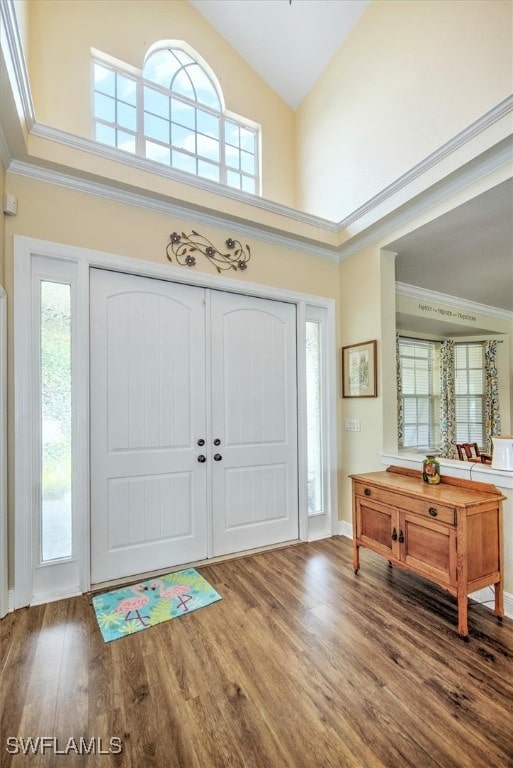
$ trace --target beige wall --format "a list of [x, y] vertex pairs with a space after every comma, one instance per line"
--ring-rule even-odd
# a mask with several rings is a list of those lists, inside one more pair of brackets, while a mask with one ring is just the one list
[[[381, 469], [381, 452], [396, 453], [397, 446], [395, 352], [396, 310], [394, 254], [387, 250], [388, 244], [426, 224], [500, 182], [504, 171], [500, 169], [480, 179], [465, 189], [445, 198], [385, 235], [380, 236], [340, 264], [340, 280], [339, 331], [342, 346], [372, 339], [378, 340], [378, 397], [370, 399], [339, 399], [339, 520], [351, 522], [351, 501], [349, 473]], [[502, 334], [504, 339], [500, 353], [504, 381], [501, 391], [501, 403], [504, 416], [503, 432], [513, 429], [511, 421], [513, 413], [513, 329], [510, 321], [494, 319], [484, 315], [477, 315], [479, 327], [487, 329], [494, 335]], [[399, 308], [403, 314], [414, 312], [415, 300], [400, 296]], [[345, 419], [361, 419], [361, 432], [344, 431]], [[465, 329], [470, 334], [475, 332], [475, 324]]]
[[[236, 230], [218, 229], [193, 220], [179, 219], [169, 215], [138, 207], [12, 174], [7, 174], [10, 191], [19, 198], [19, 215], [8, 219], [6, 228], [8, 285], [10, 286], [12, 274], [12, 240], [16, 234], [141, 259], [168, 264], [165, 251], [171, 231], [188, 232], [195, 229], [221, 247], [226, 237], [233, 236], [250, 245], [252, 255], [247, 270], [243, 272], [224, 272], [223, 277], [228, 281], [232, 278], [333, 298], [338, 296], [338, 264], [331, 260], [312, 256], [300, 250], [293, 250], [239, 235]], [[196, 268], [216, 275], [215, 266], [199, 259]]]
[[14, 3], [17, 21], [20, 38], [25, 55], [28, 59], [29, 45], [29, 8], [31, 0], [14, 0]]
[[428, 0], [388, 0], [372, 3], [298, 109], [296, 117], [297, 175], [297, 201], [301, 209], [338, 221], [386, 187], [511, 94], [513, 87], [513, 39], [512, 35], [513, 3], [502, 0], [445, 0], [439, 3]]
[[[176, 219], [164, 214], [72, 190], [8, 173], [9, 191], [17, 196], [19, 203], [18, 216], [6, 218], [5, 237], [1, 240], [6, 242], [6, 288], [11, 299], [13, 292], [13, 242], [16, 235], [30, 237], [169, 265], [165, 250], [172, 230], [189, 232], [194, 229], [207, 237], [215, 244], [221, 245], [228, 236], [238, 237], [237, 232], [217, 229], [189, 220]], [[241, 236], [241, 242], [250, 244], [251, 260], [245, 272], [224, 272], [223, 277], [227, 283], [233, 278], [338, 300], [339, 264], [329, 260]], [[12, 585], [14, 560], [13, 523], [13, 456], [11, 450], [9, 470], [10, 563], [10, 582]], [[12, 333], [9, 343], [10, 374], [8, 392], [9, 402], [13, 403]], [[215, 266], [199, 259], [195, 269], [216, 274]], [[11, 406], [9, 426], [10, 445], [13, 445], [14, 426]], [[12, 299], [9, 303], [11, 314], [9, 326], [12, 330]]]
[[190, 4], [181, 0], [147, 0], [143, 3], [124, 0], [38, 0], [30, 4], [30, 39], [28, 64], [36, 117], [38, 121], [79, 136], [92, 137], [91, 95], [91, 46], [135, 67], [141, 68], [148, 48], [159, 40], [184, 40], [198, 52], [212, 69], [220, 81], [227, 109], [262, 125], [263, 196], [287, 205], [294, 205], [294, 112], [281, 99], [203, 18]]
[[[372, 2], [345, 48], [338, 53], [297, 113], [301, 203], [313, 211], [335, 219], [365, 200], [504, 98], [508, 79], [506, 67], [510, 2], [395, 2]], [[126, 0], [37, 0], [30, 4], [30, 68], [37, 120], [74, 133], [90, 136], [89, 102], [82, 97], [90, 88], [90, 49], [91, 45], [139, 67], [147, 47], [157, 39], [183, 38], [196, 48], [219, 76], [228, 108], [262, 124], [264, 147], [264, 196], [293, 205], [294, 115], [190, 5], [180, 0], [137, 3]], [[340, 264], [255, 239], [240, 238], [251, 245], [252, 259], [246, 272], [225, 276], [337, 299], [337, 352], [340, 377], [340, 346], [375, 338], [378, 343], [378, 398], [343, 400], [338, 392], [339, 460], [339, 519], [351, 521], [349, 473], [381, 469], [381, 452], [393, 440], [395, 408], [395, 296], [393, 255], [382, 253], [387, 244], [464, 201], [460, 196], [444, 203], [362, 249]], [[237, 232], [224, 230], [8, 173], [7, 186], [19, 199], [19, 214], [0, 224], [1, 245], [6, 245], [5, 283], [12, 299], [13, 235], [22, 235], [163, 263], [170, 231], [196, 229], [216, 243]], [[31, 137], [31, 153], [95, 177], [116, 178], [120, 187], [137, 184], [143, 189], [180, 198], [180, 184], [104, 160], [37, 137]], [[228, 204], [233, 215], [274, 225], [268, 212], [219, 197], [212, 205], [196, 189], [186, 191], [197, 203], [218, 211]], [[281, 231], [302, 233], [303, 223], [280, 216]], [[362, 432], [344, 432], [344, 419], [360, 419]], [[195, 268], [214, 273], [214, 267], [203, 262]], [[12, 404], [12, 345], [9, 400]], [[513, 337], [510, 333], [510, 362], [513, 366]]]
[[[339, 399], [338, 421], [339, 431], [339, 520], [351, 523], [352, 507], [350, 474], [385, 469], [380, 460], [383, 452], [397, 455], [396, 385], [395, 380], [395, 307], [394, 254], [384, 250], [384, 239], [364, 248], [340, 264], [340, 303], [339, 307], [341, 344], [346, 345], [372, 339], [377, 339], [378, 357], [378, 398]], [[513, 557], [510, 543], [513, 539], [513, 493], [508, 489], [500, 489], [506, 497], [504, 504], [504, 535], [505, 549], [504, 572], [504, 590], [513, 595]], [[505, 322], [501, 330], [509, 330], [509, 336], [504, 334], [504, 345], [500, 348], [501, 372], [506, 375], [505, 384], [509, 383], [510, 399], [513, 394], [513, 375], [507, 380], [508, 353], [506, 345], [513, 345], [513, 328]], [[510, 428], [507, 386], [503, 386], [501, 392], [504, 415], [504, 428]], [[346, 432], [343, 427], [345, 419], [360, 419], [361, 432]], [[500, 488], [500, 477], [494, 477], [494, 484]], [[490, 482], [486, 476], [479, 476], [482, 482]], [[415, 227], [415, 222], [410, 222], [409, 226]]]
[[[381, 469], [380, 458], [383, 446], [383, 394], [382, 373], [383, 355], [381, 325], [382, 303], [386, 294], [382, 293], [381, 274], [381, 256], [379, 248], [371, 246], [340, 263], [340, 321], [341, 345], [345, 346], [369, 340], [377, 339], [378, 396], [374, 398], [339, 398], [339, 519], [351, 522], [351, 489], [348, 474]], [[344, 431], [343, 426], [346, 419], [359, 419], [361, 428], [359, 432]], [[393, 282], [389, 289], [393, 290]]]

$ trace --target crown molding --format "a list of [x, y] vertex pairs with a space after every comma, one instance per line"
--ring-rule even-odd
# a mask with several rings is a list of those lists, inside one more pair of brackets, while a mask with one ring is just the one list
[[[442, 184], [437, 185], [418, 196], [340, 246], [328, 246], [294, 234], [280, 232], [277, 228], [218, 212], [190, 203], [174, 200], [163, 201], [149, 192], [132, 192], [107, 183], [102, 183], [84, 179], [75, 174], [69, 174], [13, 159], [7, 167], [10, 173], [30, 178], [162, 213], [222, 229], [229, 228], [247, 237], [254, 237], [266, 242], [293, 250], [297, 250], [334, 261], [341, 262], [365, 247], [384, 238], [399, 227], [493, 172], [511, 164], [513, 145], [513, 135], [461, 168]], [[275, 211], [285, 216], [285, 207], [277, 205]], [[234, 198], [239, 199], [235, 190]]]
[[340, 246], [338, 250], [341, 261], [349, 257], [368, 245], [383, 239], [398, 228], [461, 192], [473, 184], [485, 178], [494, 172], [507, 167], [511, 176], [511, 165], [513, 157], [513, 134], [498, 144], [467, 163], [441, 182], [432, 186], [375, 223], [370, 225], [362, 231]]
[[428, 156], [347, 216], [338, 223], [338, 229], [345, 229], [379, 206], [409, 184], [477, 136], [489, 128], [495, 123], [513, 111], [513, 93]]
[[[163, 201], [151, 192], [121, 190], [113, 181], [103, 183], [86, 181], [77, 175], [48, 170], [12, 159], [4, 136], [0, 143], [0, 156], [9, 160], [6, 166], [12, 172], [135, 205], [191, 219], [215, 226], [236, 228], [239, 233], [255, 237], [284, 247], [297, 249], [332, 260], [341, 261], [392, 231], [429, 207], [437, 204], [488, 172], [511, 160], [511, 132], [509, 138], [509, 148], [500, 153], [507, 140], [503, 140], [480, 156], [403, 204], [398, 203], [390, 213], [380, 214], [378, 208], [411, 183], [508, 114], [513, 110], [513, 95], [509, 96], [423, 160], [337, 223], [258, 196], [238, 191], [217, 183], [175, 170], [151, 161], [41, 123], [36, 121], [17, 20], [14, 0], [0, 0], [0, 18], [2, 22], [2, 48], [14, 74], [11, 80], [17, 102], [21, 103], [29, 134], [152, 174], [161, 176], [202, 191], [247, 205], [284, 218], [289, 222], [299, 222], [315, 228], [321, 233], [342, 235], [347, 228], [360, 221], [363, 229], [338, 246], [322, 245], [315, 239], [283, 232], [279, 227], [251, 222], [249, 218], [242, 218], [215, 211], [214, 207], [208, 208], [175, 200]], [[375, 218], [364, 225], [362, 219], [370, 214]], [[488, 165], [482, 159], [488, 156]]]
[[300, 222], [327, 232], [338, 232], [339, 228], [335, 222], [299, 210], [262, 197], [241, 191], [210, 180], [177, 170], [165, 165], [97, 142], [36, 121], [29, 130], [31, 134], [78, 150], [87, 152], [103, 159], [114, 161], [145, 172], [163, 177], [181, 183], [198, 190], [204, 191], [257, 208], [285, 217], [290, 220]]
[[100, 144], [90, 139], [78, 136], [33, 120], [30, 129], [31, 134], [83, 151], [136, 168], [154, 175], [159, 175], [186, 184], [191, 187], [246, 204], [317, 228], [328, 232], [339, 233], [351, 226], [391, 198], [402, 189], [501, 119], [513, 111], [513, 94], [490, 110], [448, 142], [438, 149], [337, 223], [327, 219], [307, 213], [262, 197], [239, 191], [218, 183], [182, 172], [109, 146]]
[[0, 0], [0, 12], [6, 30], [7, 46], [15, 75], [17, 90], [29, 132], [34, 135], [134, 167], [153, 174], [157, 174], [219, 196], [245, 203], [249, 205], [317, 228], [325, 232], [339, 233], [374, 211], [380, 206], [409, 184], [501, 119], [513, 111], [513, 94], [506, 98], [385, 188], [338, 222], [331, 221], [261, 197], [235, 190], [220, 184], [171, 169], [159, 164], [69, 133], [37, 122], [35, 118], [33, 104], [17, 20], [14, 0]]
[[8, 170], [12, 174], [60, 186], [76, 191], [138, 207], [166, 215], [182, 218], [195, 224], [199, 223], [221, 229], [228, 229], [246, 237], [252, 237], [282, 247], [303, 252], [337, 262], [339, 259], [336, 247], [324, 246], [301, 237], [283, 233], [263, 224], [251, 223], [234, 216], [210, 212], [201, 207], [176, 201], [164, 201], [152, 196], [148, 193], [136, 193], [110, 185], [84, 179], [75, 175], [67, 174], [13, 159]]
[[491, 306], [430, 290], [422, 288], [418, 286], [396, 282], [396, 294], [401, 296], [428, 301], [474, 312], [477, 314], [483, 314], [493, 318], [513, 322], [513, 312], [504, 309]]
[[0, 18], [2, 30], [2, 37], [6, 37], [7, 47], [2, 43], [2, 47], [10, 77], [14, 78], [13, 88], [15, 92], [15, 97], [21, 107], [26, 125], [30, 131], [35, 122], [35, 116], [29, 81], [17, 18], [14, 0], [0, 0]]

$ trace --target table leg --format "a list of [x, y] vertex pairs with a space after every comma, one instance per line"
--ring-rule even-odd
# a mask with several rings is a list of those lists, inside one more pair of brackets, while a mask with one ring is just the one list
[[495, 583], [494, 587], [495, 593], [495, 607], [494, 611], [496, 615], [501, 619], [504, 615], [503, 594], [502, 585], [502, 581], [500, 581]]
[[466, 639], [468, 638], [468, 598], [466, 594], [464, 595], [458, 595], [458, 634], [462, 637]]
[[359, 555], [359, 546], [355, 543], [357, 542], [353, 542], [353, 563], [354, 573], [357, 574], [359, 570], [360, 566]]

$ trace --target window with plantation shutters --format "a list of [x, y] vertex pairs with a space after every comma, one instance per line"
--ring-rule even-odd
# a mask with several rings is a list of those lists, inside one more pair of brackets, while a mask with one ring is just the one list
[[[402, 414], [400, 448], [411, 448], [428, 451], [439, 448], [440, 430], [440, 369], [439, 342], [401, 337], [399, 341], [400, 375], [400, 391], [399, 395]], [[485, 392], [484, 347], [482, 342], [472, 342], [454, 344], [454, 390], [450, 385], [450, 392], [445, 387], [445, 393], [453, 405], [457, 443], [477, 443], [480, 448], [485, 448]]]
[[427, 449], [435, 447], [437, 442], [439, 429], [438, 376], [435, 372], [438, 368], [437, 344], [433, 342], [400, 338], [399, 343], [403, 424], [403, 434], [400, 448], [423, 448]]
[[463, 343], [455, 345], [455, 399], [456, 421], [456, 443], [476, 442], [482, 448], [485, 442], [484, 415], [485, 382], [484, 367], [484, 350], [483, 343]]

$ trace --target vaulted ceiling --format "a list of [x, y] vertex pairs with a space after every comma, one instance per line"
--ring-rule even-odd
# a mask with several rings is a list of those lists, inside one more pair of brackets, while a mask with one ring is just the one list
[[252, 67], [292, 108], [296, 109], [359, 19], [371, 0], [255, 0], [188, 0], [196, 9], [232, 46]]
[[[239, 0], [188, 0], [253, 68], [292, 108], [296, 109], [367, 8], [369, 0]], [[405, 237], [390, 244], [390, 249], [398, 253], [396, 275], [398, 281], [513, 312], [513, 183], [509, 180]]]

